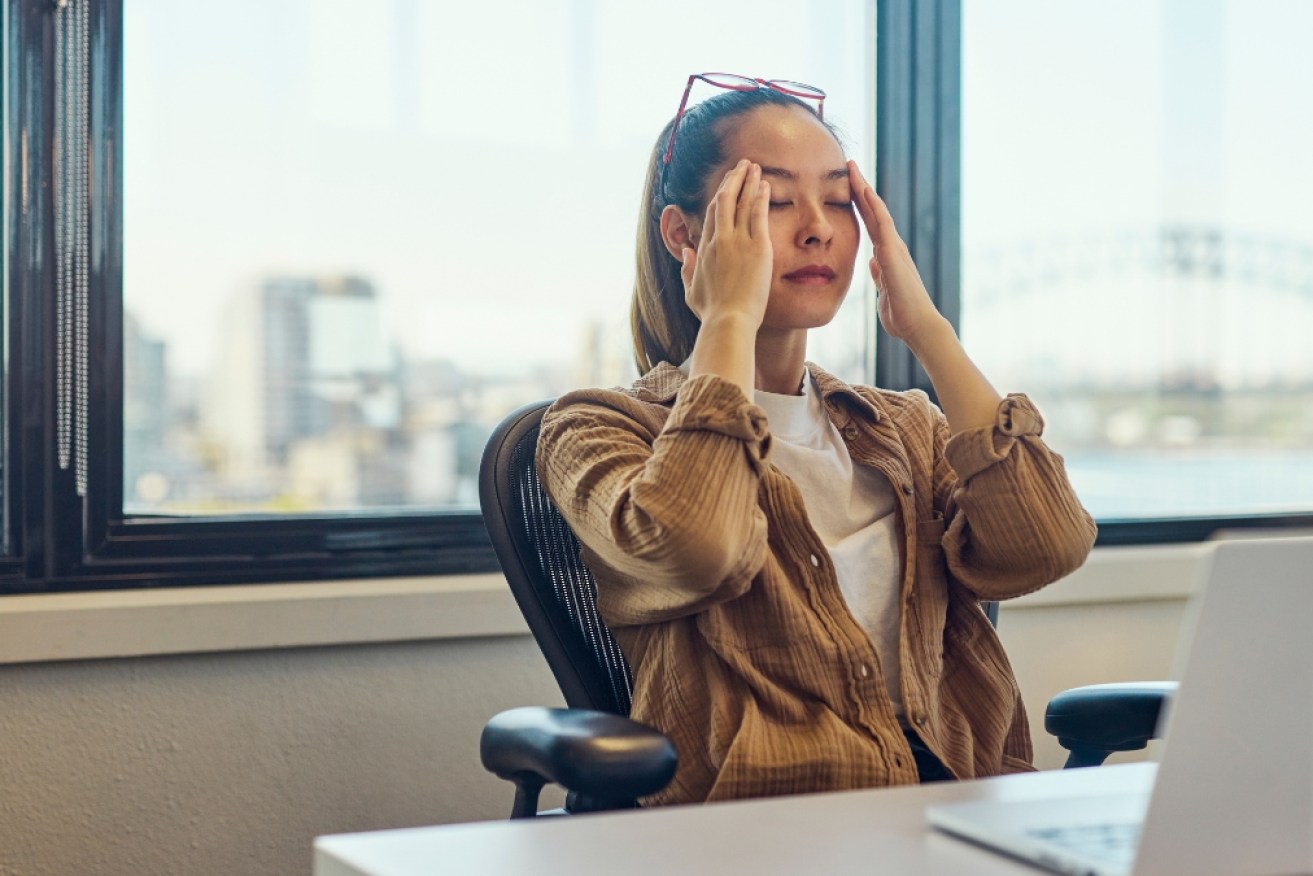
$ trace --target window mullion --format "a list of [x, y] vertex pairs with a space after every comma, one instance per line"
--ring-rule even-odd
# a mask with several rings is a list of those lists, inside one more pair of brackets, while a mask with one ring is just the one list
[[[879, 0], [877, 11], [877, 116], [876, 183], [938, 309], [957, 327], [960, 286], [960, 74], [961, 17], [960, 0]], [[876, 379], [879, 385], [895, 389], [920, 388], [933, 395], [932, 383], [909, 349], [877, 326]]]

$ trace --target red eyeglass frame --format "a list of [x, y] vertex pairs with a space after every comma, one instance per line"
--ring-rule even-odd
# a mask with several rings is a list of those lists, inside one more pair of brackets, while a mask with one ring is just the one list
[[[763, 88], [768, 88], [796, 98], [818, 100], [817, 114], [823, 121], [823, 106], [826, 95], [824, 91], [814, 86], [788, 80], [770, 80], [727, 73], [707, 72], [689, 76], [672, 129], [669, 143], [662, 163], [668, 165], [672, 159], [675, 140], [679, 127], [686, 110], [687, 104], [694, 82], [700, 80], [714, 87], [738, 91], [751, 91]], [[716, 80], [708, 77], [725, 77], [739, 81], [735, 83]]]

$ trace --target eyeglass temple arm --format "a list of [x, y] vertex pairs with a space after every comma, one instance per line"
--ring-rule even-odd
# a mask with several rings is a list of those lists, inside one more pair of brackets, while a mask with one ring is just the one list
[[674, 142], [679, 127], [695, 80], [700, 77], [696, 74], [690, 75], [678, 109], [672, 129], [669, 144], [662, 162], [668, 166], [672, 158]]

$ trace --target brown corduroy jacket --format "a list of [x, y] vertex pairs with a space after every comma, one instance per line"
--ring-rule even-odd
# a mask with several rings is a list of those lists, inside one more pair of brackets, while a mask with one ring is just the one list
[[[598, 580], [598, 606], [634, 670], [632, 717], [665, 731], [677, 748], [680, 762], [673, 782], [647, 803], [680, 803], [914, 783], [918, 772], [884, 686], [875, 647], [846, 606], [825, 546], [810, 525], [797, 487], [769, 463], [770, 432], [764, 413], [733, 384], [711, 375], [690, 379], [665, 362], [626, 390], [583, 389], [561, 397], [544, 417], [536, 460], [544, 483], [584, 546], [582, 556]], [[1092, 547], [1096, 527], [1071, 490], [1061, 459], [1041, 442], [1042, 419], [1026, 397], [1012, 394], [1000, 404], [995, 425], [950, 436], [946, 420], [924, 393], [855, 388], [809, 364], [829, 415], [856, 462], [879, 470], [893, 483], [903, 541], [900, 653], [905, 719], [958, 779], [1030, 770], [1031, 746], [1024, 710], [1008, 660], [978, 601], [1018, 597], [1077, 569]]]

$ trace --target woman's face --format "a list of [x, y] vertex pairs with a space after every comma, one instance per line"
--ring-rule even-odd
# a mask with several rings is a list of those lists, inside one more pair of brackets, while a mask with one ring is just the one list
[[774, 262], [772, 284], [762, 327], [783, 330], [812, 328], [829, 323], [838, 311], [850, 286], [859, 240], [858, 222], [854, 211], [845, 156], [832, 135], [816, 117], [802, 108], [764, 105], [738, 121], [723, 142], [727, 163], [708, 180], [708, 199], [714, 193], [725, 173], [744, 157], [760, 165], [770, 186], [769, 222]]

